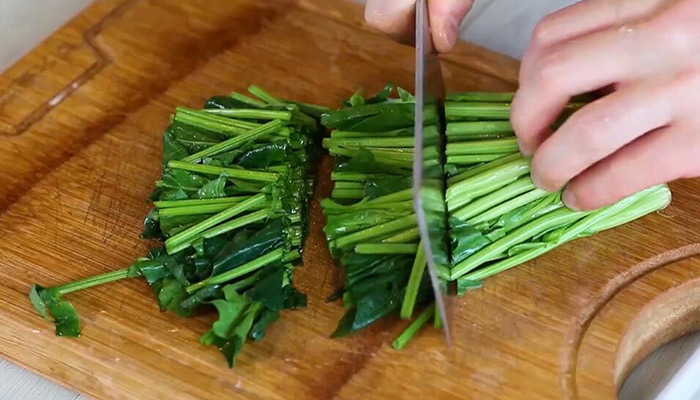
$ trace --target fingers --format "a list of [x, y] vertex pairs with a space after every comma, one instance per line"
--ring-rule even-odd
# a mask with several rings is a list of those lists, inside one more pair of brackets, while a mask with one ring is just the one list
[[627, 86], [586, 106], [575, 113], [550, 137], [539, 146], [532, 159], [532, 176], [538, 187], [550, 191], [560, 190], [568, 182], [594, 164], [615, 152], [646, 133], [670, 124], [673, 118], [672, 101], [669, 97], [669, 85], [663, 84], [649, 85], [645, 83]]
[[414, 18], [415, 6], [415, 0], [368, 0], [365, 9], [365, 18], [369, 25], [386, 33], [399, 42], [407, 42], [413, 39], [415, 22]]
[[[396, 40], [403, 43], [411, 42], [415, 33], [415, 0], [368, 0], [365, 10], [365, 19], [373, 27], [386, 33]], [[430, 20], [435, 48], [440, 52], [450, 51], [456, 42], [459, 32], [459, 26], [471, 8], [474, 0], [428, 0]]]
[[542, 20], [536, 27], [532, 37], [532, 47], [543, 48], [580, 36], [591, 33], [637, 19], [653, 12], [667, 0], [584, 0], [553, 13]]
[[616, 28], [596, 33], [555, 46], [548, 51], [528, 68], [524, 67], [521, 71], [521, 85], [512, 104], [512, 120], [514, 128], [522, 144], [521, 151], [526, 154], [532, 154], [540, 143], [546, 138], [546, 130], [556, 119], [571, 96], [592, 91], [617, 82], [633, 80], [647, 71], [639, 67], [641, 58], [653, 56], [662, 58], [664, 53], [657, 48], [658, 39], [651, 38], [650, 34], [641, 26], [631, 33], [621, 32]]
[[428, 3], [431, 26], [435, 48], [440, 52], [446, 52], [450, 51], [456, 42], [459, 34], [459, 28], [461, 23], [464, 19], [472, 6], [474, 0], [429, 0]]
[[523, 67], [529, 67], [545, 49], [559, 43], [592, 33], [637, 20], [652, 13], [662, 5], [666, 3], [666, 0], [585, 0], [574, 4], [551, 14], [540, 21], [535, 28], [532, 36], [530, 45], [523, 58]]
[[648, 134], [627, 146], [614, 155], [597, 164], [573, 180], [567, 187], [563, 196], [564, 202], [573, 209], [591, 210], [611, 204], [644, 189], [680, 178], [693, 176], [700, 172], [700, 159], [695, 155], [700, 148], [698, 140], [693, 138], [695, 131], [681, 127], [667, 127]]
[[[696, 93], [700, 88], [700, 70], [697, 56], [700, 10], [697, 0], [587, 0], [552, 15], [539, 24], [521, 67], [520, 86], [512, 105], [511, 120], [524, 154], [534, 154], [532, 165], [533, 180], [542, 188], [554, 191], [567, 184], [563, 200], [574, 209], [593, 209], [610, 204], [645, 188], [682, 177], [700, 175], [700, 159], [696, 155], [700, 149], [700, 115], [697, 111], [700, 106]], [[552, 135], [550, 129], [571, 97], [603, 88], [616, 88], [611, 93], [578, 111]]]
[[553, 13], [540, 21], [535, 28], [532, 36], [530, 45], [523, 58], [521, 72], [521, 81], [525, 72], [531, 69], [534, 63], [541, 58], [546, 49], [555, 45], [575, 38], [635, 21], [651, 14], [665, 4], [668, 0], [584, 0]]

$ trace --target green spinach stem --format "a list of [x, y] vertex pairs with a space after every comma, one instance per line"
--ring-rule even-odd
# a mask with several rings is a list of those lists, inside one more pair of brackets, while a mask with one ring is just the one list
[[167, 164], [169, 168], [177, 169], [209, 175], [220, 175], [224, 174], [228, 177], [254, 181], [258, 181], [272, 183], [276, 182], [281, 174], [276, 173], [259, 171], [253, 171], [244, 169], [223, 167], [208, 165], [193, 164], [187, 161], [171, 161]]
[[279, 248], [268, 253], [238, 267], [223, 273], [203, 280], [186, 287], [186, 293], [191, 294], [208, 285], [221, 284], [225, 283], [239, 277], [246, 275], [267, 265], [282, 260], [285, 256], [284, 249]]
[[419, 288], [427, 265], [426, 256], [422, 242], [418, 247], [415, 259], [413, 264], [400, 311], [400, 317], [403, 319], [410, 319], [413, 313]]
[[100, 285], [103, 284], [127, 278], [132, 276], [130, 273], [130, 268], [126, 268], [90, 277], [51, 288], [49, 289], [59, 296]]
[[187, 156], [182, 160], [186, 163], [196, 162], [204, 158], [213, 156], [235, 149], [264, 136], [268, 135], [279, 130], [283, 127], [283, 122], [279, 120], [274, 120], [265, 124], [245, 132], [191, 155]]
[[433, 315], [435, 311], [435, 307], [433, 303], [423, 310], [415, 320], [394, 340], [393, 344], [393, 348], [397, 350], [402, 350], [405, 346], [417, 333], [427, 322]]
[[231, 218], [265, 202], [265, 195], [261, 193], [245, 201], [235, 205], [213, 216], [208, 218], [181, 232], [167, 239], [165, 243], [166, 249], [170, 255], [182, 249], [180, 245], [194, 241], [203, 232]]

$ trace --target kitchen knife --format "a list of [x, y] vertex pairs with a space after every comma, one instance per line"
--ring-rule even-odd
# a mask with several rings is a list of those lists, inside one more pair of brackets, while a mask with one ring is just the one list
[[422, 247], [425, 253], [429, 275], [435, 298], [436, 322], [442, 323], [448, 345], [450, 341], [449, 317], [446, 290], [446, 281], [449, 262], [447, 248], [446, 213], [444, 199], [444, 186], [442, 162], [444, 141], [443, 125], [441, 114], [444, 97], [444, 86], [439, 59], [433, 44], [428, 13], [427, 0], [417, 0], [415, 18], [416, 16], [415, 104], [414, 119], [415, 117], [413, 172], [413, 198]]

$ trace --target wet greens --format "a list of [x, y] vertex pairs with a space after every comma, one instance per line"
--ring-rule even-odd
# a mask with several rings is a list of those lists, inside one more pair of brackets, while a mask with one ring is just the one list
[[[445, 107], [447, 122], [446, 171], [448, 171], [446, 197], [451, 233], [452, 255], [449, 279], [458, 281], [458, 293], [478, 286], [481, 280], [539, 256], [570, 240], [594, 234], [640, 217], [667, 206], [672, 198], [668, 187], [662, 185], [640, 192], [611, 206], [592, 212], [580, 212], [568, 209], [561, 200], [561, 193], [548, 193], [535, 187], [529, 176], [530, 160], [518, 154], [513, 131], [508, 118], [512, 93], [462, 93], [451, 96]], [[564, 118], [583, 103], [571, 103], [564, 112]], [[591, 218], [596, 218], [597, 223], [589, 222]], [[586, 222], [586, 229], [579, 228]]]
[[[417, 263], [418, 235], [411, 196], [413, 145], [413, 120], [414, 98], [407, 92], [397, 87], [398, 97], [392, 97], [395, 89], [393, 85], [388, 85], [374, 97], [365, 99], [361, 90], [348, 99], [340, 110], [323, 114], [322, 123], [332, 131], [329, 138], [324, 139], [323, 144], [334, 157], [335, 166], [331, 177], [334, 183], [332, 197], [322, 202], [327, 221], [324, 231], [332, 254], [339, 260], [345, 276], [344, 286], [335, 296], [342, 298], [347, 311], [332, 336], [341, 337], [365, 328], [380, 319], [401, 309], [403, 318], [411, 318], [414, 306], [423, 304], [432, 300], [432, 292], [427, 279], [422, 279], [425, 274], [425, 258]], [[439, 165], [437, 148], [425, 152], [427, 160]], [[436, 138], [438, 133], [435, 126], [429, 126], [426, 133]], [[437, 115], [427, 117], [433, 123], [437, 122]], [[413, 274], [413, 283], [408, 285]]]
[[[444, 179], [447, 184], [444, 203], [448, 212], [450, 250], [432, 249], [435, 254], [448, 254], [448, 258], [439, 263], [438, 274], [451, 291], [460, 294], [481, 287], [482, 280], [539, 256], [565, 243], [633, 220], [669, 205], [671, 193], [664, 184], [641, 192], [611, 206], [591, 212], [578, 212], [564, 207], [560, 193], [548, 193], [535, 187], [529, 176], [530, 160], [520, 155], [509, 118], [512, 93], [459, 93], [448, 97], [444, 110], [447, 118], [444, 175], [436, 167], [437, 179]], [[392, 98], [393, 86], [389, 85], [374, 97], [365, 99], [361, 90], [349, 98], [340, 110], [324, 114], [321, 122], [334, 131], [322, 143], [335, 158], [333, 195], [322, 203], [327, 219], [325, 231], [331, 253], [338, 258], [345, 274], [345, 286], [333, 297], [342, 298], [347, 311], [333, 335], [342, 336], [364, 328], [385, 315], [398, 311], [402, 318], [412, 318], [414, 308], [430, 302], [431, 294], [425, 278], [425, 261], [411, 206], [411, 177], [413, 145], [413, 97], [399, 88], [399, 98]], [[424, 310], [396, 341], [394, 347], [401, 349], [431, 317], [435, 317], [435, 326], [441, 325], [431, 305], [427, 305]], [[425, 149], [427, 166], [433, 160], [440, 162], [439, 149]], [[567, 106], [559, 124], [584, 103], [576, 102]], [[436, 126], [425, 128], [426, 136], [441, 134]], [[434, 221], [433, 225], [439, 229], [442, 221]]]
[[308, 203], [312, 189], [314, 161], [318, 159], [321, 130], [317, 117], [304, 113], [302, 109], [325, 112], [324, 108], [279, 100], [256, 86], [249, 89], [257, 99], [238, 93], [228, 96], [215, 96], [206, 101], [204, 109], [177, 108], [163, 136], [162, 176], [151, 196], [154, 206], [145, 219], [142, 237], [159, 240], [161, 244], [152, 248], [146, 257], [141, 258], [128, 268], [49, 288], [33, 285], [30, 294], [31, 303], [45, 319], [52, 318], [59, 336], [80, 336], [80, 322], [76, 309], [63, 297], [69, 293], [120, 279], [140, 276], [151, 286], [160, 311], [172, 311], [182, 317], [213, 310], [218, 311], [218, 319], [201, 338], [201, 344], [217, 346], [231, 367], [247, 339], [261, 340], [283, 310], [306, 306], [306, 297], [293, 287], [292, 274], [308, 229]]

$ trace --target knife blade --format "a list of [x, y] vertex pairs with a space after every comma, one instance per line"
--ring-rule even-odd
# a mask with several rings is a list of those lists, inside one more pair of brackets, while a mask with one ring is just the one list
[[429, 275], [435, 298], [435, 310], [440, 318], [448, 345], [450, 344], [450, 327], [447, 309], [446, 284], [441, 284], [440, 271], [446, 271], [448, 263], [447, 257], [446, 220], [444, 197], [443, 164], [440, 159], [444, 142], [444, 135], [440, 113], [441, 105], [444, 100], [444, 85], [439, 59], [433, 44], [428, 12], [427, 0], [417, 0], [415, 16], [416, 37], [415, 70], [415, 88], [413, 182], [413, 198], [420, 236], [422, 249], [425, 253]]

